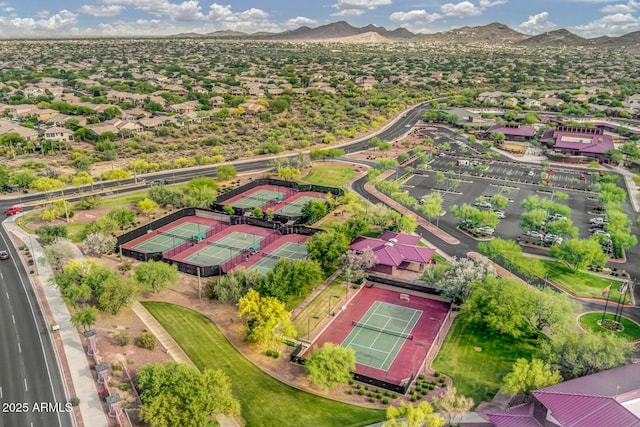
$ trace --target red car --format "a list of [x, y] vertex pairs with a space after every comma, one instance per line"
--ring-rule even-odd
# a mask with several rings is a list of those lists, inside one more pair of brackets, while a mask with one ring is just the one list
[[14, 215], [21, 212], [22, 211], [22, 207], [12, 207], [6, 211], [5, 212], [6, 215]]

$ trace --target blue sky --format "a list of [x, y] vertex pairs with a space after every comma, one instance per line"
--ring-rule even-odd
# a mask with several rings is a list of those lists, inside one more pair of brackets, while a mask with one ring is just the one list
[[314, 27], [343, 19], [356, 27], [373, 24], [392, 29], [403, 27], [415, 32], [430, 33], [462, 27], [499, 22], [524, 33], [535, 34], [559, 28], [565, 28], [584, 37], [615, 36], [640, 30], [640, 0], [325, 0], [244, 0], [221, 2], [205, 0], [0, 0], [0, 37], [45, 37], [71, 35], [78, 36], [92, 36], [161, 35], [192, 31], [202, 33], [220, 30], [234, 30], [250, 33], [261, 31], [279, 32], [304, 25]]

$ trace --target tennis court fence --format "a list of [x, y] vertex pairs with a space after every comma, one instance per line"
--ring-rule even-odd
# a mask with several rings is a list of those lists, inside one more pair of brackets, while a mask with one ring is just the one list
[[387, 329], [385, 329], [354, 320], [352, 320], [352, 326], [370, 330], [377, 332], [386, 334], [402, 338], [409, 340], [413, 340], [413, 335], [408, 333], [398, 332]]
[[[231, 259], [227, 261], [220, 266], [222, 272], [226, 273], [231, 270], [235, 267], [240, 263], [246, 260], [248, 256], [248, 251], [243, 251], [243, 252], [235, 256]], [[268, 235], [263, 239], [259, 243], [259, 250], [261, 250], [265, 247], [272, 243], [281, 236], [277, 233], [272, 233]]]

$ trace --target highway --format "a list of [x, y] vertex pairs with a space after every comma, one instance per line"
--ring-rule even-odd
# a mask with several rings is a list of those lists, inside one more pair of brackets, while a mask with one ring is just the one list
[[[0, 426], [73, 426], [71, 418], [64, 408], [67, 398], [49, 334], [49, 328], [41, 313], [33, 290], [24, 267], [19, 261], [17, 252], [2, 229], [0, 240], [2, 247], [7, 247], [11, 258], [0, 262], [0, 355], [1, 364], [0, 371], [0, 400], [2, 404], [0, 418]], [[48, 405], [52, 404], [57, 407], [47, 407], [43, 413], [41, 403]]]
[[[73, 425], [70, 415], [64, 412], [64, 404], [71, 396], [65, 396], [62, 376], [55, 355], [49, 332], [49, 327], [38, 305], [27, 273], [19, 261], [19, 256], [4, 228], [0, 227], [0, 249], [7, 248], [11, 256], [9, 260], [0, 261], [0, 348], [0, 401], [2, 405], [0, 417], [0, 427], [51, 427], [58, 426], [65, 427]], [[369, 140], [375, 136], [384, 141], [392, 141], [408, 132], [428, 108], [428, 102], [412, 108], [377, 134], [357, 141], [336, 146], [344, 149], [347, 154], [368, 149]], [[205, 175], [214, 176], [218, 165], [156, 173], [142, 176], [147, 181], [162, 180], [172, 183], [185, 182], [195, 177]], [[232, 162], [238, 173], [268, 169], [273, 157]], [[11, 199], [0, 200], [0, 212], [4, 212], [11, 206], [44, 200], [43, 194], [27, 194]], [[117, 182], [113, 181], [95, 184], [94, 189], [115, 193], [132, 191], [132, 188], [120, 188], [124, 184], [136, 184], [137, 178]], [[77, 201], [89, 188], [75, 189], [65, 189], [64, 195], [68, 201]], [[48, 412], [35, 412], [34, 407], [43, 403], [53, 406], [58, 404], [58, 408], [50, 407]], [[274, 157], [295, 158], [298, 152]], [[49, 197], [63, 196], [63, 192], [52, 192]], [[146, 182], [139, 182], [139, 188], [146, 187]]]

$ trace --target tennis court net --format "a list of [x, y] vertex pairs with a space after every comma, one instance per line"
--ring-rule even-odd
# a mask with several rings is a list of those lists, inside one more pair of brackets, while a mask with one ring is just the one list
[[170, 233], [164, 231], [158, 230], [158, 232], [159, 234], [168, 236], [174, 238], [180, 239], [184, 241], [186, 241], [191, 240], [195, 238], [195, 236], [183, 236]]
[[206, 243], [211, 246], [214, 246], [232, 250], [239, 251], [239, 252], [244, 251], [250, 251], [252, 247], [239, 247], [231, 246], [208, 240], [206, 240]]
[[413, 335], [406, 333], [398, 332], [374, 326], [354, 320], [352, 322], [352, 326], [370, 330], [402, 338], [409, 340], [413, 340]]

